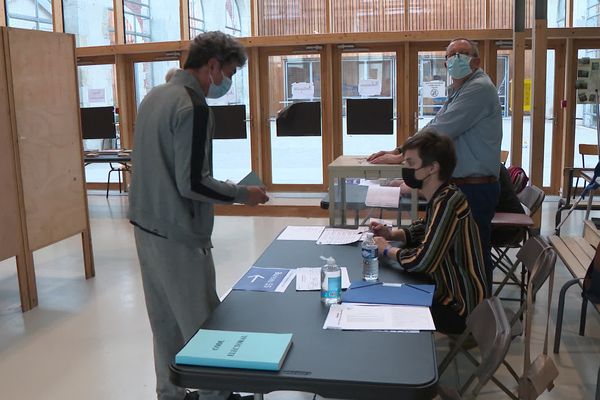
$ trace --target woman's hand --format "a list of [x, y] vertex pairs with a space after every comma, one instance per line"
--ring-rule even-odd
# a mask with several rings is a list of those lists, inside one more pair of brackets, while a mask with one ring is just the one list
[[370, 225], [370, 229], [374, 234], [375, 237], [381, 237], [387, 240], [391, 240], [391, 229], [386, 225], [376, 222], [372, 222]]
[[387, 240], [382, 237], [375, 237], [374, 240], [375, 242], [378, 247], [378, 253], [382, 256], [385, 248], [390, 246]]

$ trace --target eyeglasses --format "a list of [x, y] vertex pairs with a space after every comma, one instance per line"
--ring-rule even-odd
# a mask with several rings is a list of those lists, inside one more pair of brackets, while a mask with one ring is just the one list
[[452, 57], [457, 56], [460, 60], [461, 56], [463, 56], [468, 58], [470, 57], [474, 57], [468, 53], [463, 53], [457, 52], [455, 53], [450, 55], [446, 55], [445, 58], [445, 60], [447, 60]]

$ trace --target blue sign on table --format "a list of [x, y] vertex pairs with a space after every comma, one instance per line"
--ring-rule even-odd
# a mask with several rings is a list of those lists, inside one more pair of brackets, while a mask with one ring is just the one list
[[234, 290], [256, 291], [269, 292], [275, 292], [278, 287], [290, 272], [290, 269], [278, 268], [264, 268], [252, 266], [246, 273], [233, 287]]

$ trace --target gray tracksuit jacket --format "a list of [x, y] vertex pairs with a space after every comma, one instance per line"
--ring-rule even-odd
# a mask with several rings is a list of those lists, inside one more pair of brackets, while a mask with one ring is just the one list
[[133, 173], [129, 197], [130, 201], [129, 218], [132, 224], [148, 232], [195, 247], [210, 248], [214, 219], [214, 203], [245, 203], [248, 193], [245, 187], [216, 180], [212, 177], [212, 152], [213, 118], [198, 81], [187, 71], [179, 70], [168, 83], [153, 88], [143, 100], [137, 114], [132, 162]]

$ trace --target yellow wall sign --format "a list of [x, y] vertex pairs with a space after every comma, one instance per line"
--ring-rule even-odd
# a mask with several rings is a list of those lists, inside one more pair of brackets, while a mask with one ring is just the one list
[[[532, 104], [532, 92], [531, 94], [532, 83], [531, 79], [524, 79], [524, 84], [523, 107], [523, 112], [531, 112]], [[510, 84], [510, 95], [509, 104], [511, 112], [513, 110], [512, 101], [513, 82], [511, 79]]]

